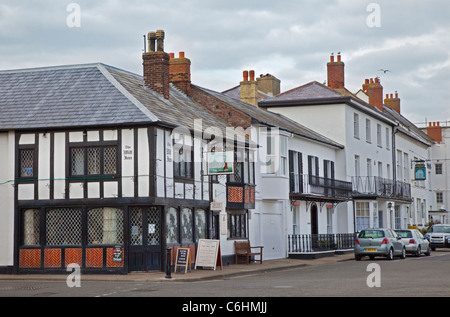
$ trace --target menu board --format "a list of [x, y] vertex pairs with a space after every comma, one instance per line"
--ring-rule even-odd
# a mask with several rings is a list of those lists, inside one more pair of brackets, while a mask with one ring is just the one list
[[220, 240], [204, 239], [200, 239], [198, 245], [196, 258], [195, 263], [195, 270], [198, 267], [203, 267], [212, 268], [215, 270], [218, 265], [222, 270], [222, 262], [220, 248]]
[[184, 265], [185, 269], [185, 273], [186, 273], [188, 268], [191, 269], [190, 267], [191, 263], [190, 258], [190, 249], [188, 248], [178, 248], [177, 250], [175, 266], [175, 273], [176, 271], [178, 266], [183, 267]]

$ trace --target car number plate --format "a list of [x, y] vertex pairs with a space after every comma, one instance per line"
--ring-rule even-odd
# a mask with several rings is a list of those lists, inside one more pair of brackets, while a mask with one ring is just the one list
[[374, 248], [369, 248], [364, 250], [366, 251], [364, 252], [376, 252], [376, 249]]

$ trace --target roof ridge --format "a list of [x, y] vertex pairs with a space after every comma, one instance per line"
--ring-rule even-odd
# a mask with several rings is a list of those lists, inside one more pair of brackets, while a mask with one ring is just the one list
[[87, 68], [91, 68], [98, 67], [98, 65], [105, 65], [99, 62], [95, 62], [97, 63], [76, 64], [64, 65], [60, 65], [46, 66], [30, 68], [14, 69], [4, 70], [0, 70], [0, 74], [17, 73], [33, 72], [44, 71], [59, 70], [74, 69]]

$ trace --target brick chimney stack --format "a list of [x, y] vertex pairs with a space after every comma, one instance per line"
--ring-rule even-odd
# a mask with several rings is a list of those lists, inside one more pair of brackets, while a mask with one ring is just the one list
[[383, 111], [383, 88], [380, 82], [379, 78], [375, 78], [375, 80], [372, 78], [369, 83], [367, 91], [369, 99], [369, 104], [381, 111]]
[[192, 95], [191, 94], [191, 74], [190, 70], [191, 62], [188, 58], [186, 58], [184, 52], [179, 52], [179, 57], [175, 59], [173, 53], [169, 54], [170, 56], [169, 69], [169, 82], [176, 86], [180, 90], [188, 96]]
[[[243, 81], [240, 82], [240, 100], [247, 103], [257, 106], [258, 104], [258, 90], [257, 83], [255, 79], [255, 74], [254, 70], [249, 70], [251, 71], [243, 71]], [[249, 81], [249, 77], [250, 75], [250, 79]]]
[[395, 98], [391, 93], [390, 96], [387, 94], [386, 93], [386, 98], [384, 100], [384, 104], [395, 111], [400, 114], [400, 99], [398, 98], [398, 94], [399, 93], [395, 92]]
[[435, 122], [431, 123], [430, 121], [428, 128], [427, 126], [427, 135], [433, 139], [435, 141], [440, 143], [441, 141], [442, 143], [442, 127], [441, 127], [439, 122]]
[[[148, 32], [148, 43], [149, 51], [143, 53], [143, 75], [145, 84], [148, 88], [161, 95], [166, 99], [169, 99], [169, 62], [170, 58], [168, 54], [164, 52], [164, 30], [158, 30], [155, 32]], [[156, 46], [154, 45], [156, 40]]]
[[335, 89], [341, 89], [345, 87], [345, 80], [344, 71], [345, 65], [341, 60], [341, 56], [339, 52], [337, 56], [337, 61], [334, 61], [334, 57], [333, 53], [330, 57], [330, 62], [327, 63], [327, 81], [328, 87]]

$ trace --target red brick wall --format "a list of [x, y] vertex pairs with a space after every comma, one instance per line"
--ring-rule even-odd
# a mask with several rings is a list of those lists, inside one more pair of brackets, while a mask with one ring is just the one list
[[251, 117], [244, 113], [237, 110], [231, 106], [224, 102], [202, 91], [193, 85], [191, 88], [191, 98], [198, 103], [211, 112], [217, 117], [225, 122], [232, 127], [242, 127], [244, 130], [251, 126]]

